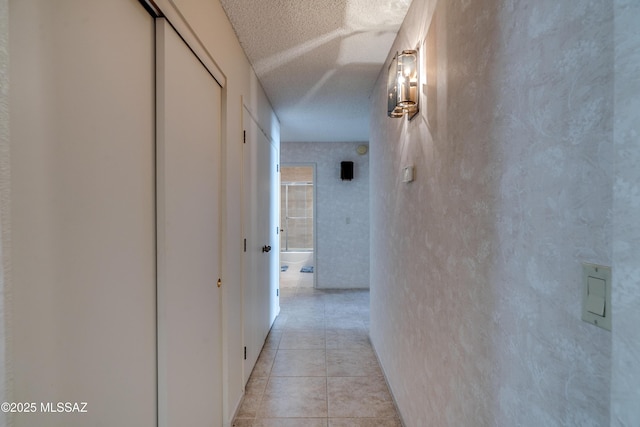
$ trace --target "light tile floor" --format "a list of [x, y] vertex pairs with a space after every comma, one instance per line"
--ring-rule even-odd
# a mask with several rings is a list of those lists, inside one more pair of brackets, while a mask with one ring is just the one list
[[323, 291], [305, 287], [281, 287], [281, 312], [274, 324], [246, 387], [245, 398], [233, 425], [237, 427], [402, 427], [395, 406], [368, 337], [369, 317], [369, 292], [365, 290]]
[[[297, 263], [291, 262], [285, 263], [289, 267], [284, 271], [280, 271], [280, 288], [300, 287], [313, 288], [314, 284], [314, 277], [315, 273], [306, 273], [299, 271], [303, 265], [309, 263], [305, 261]], [[285, 264], [281, 262], [281, 266]]]

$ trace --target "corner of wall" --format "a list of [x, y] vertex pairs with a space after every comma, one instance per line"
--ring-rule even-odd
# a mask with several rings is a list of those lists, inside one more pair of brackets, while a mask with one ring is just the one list
[[[8, 0], [0, 0], [0, 401], [7, 401], [10, 395], [10, 382], [9, 378], [10, 368], [8, 355], [9, 341], [9, 330], [7, 326], [9, 319], [8, 307], [6, 303], [10, 298], [10, 250], [10, 165], [9, 132], [9, 53]], [[0, 425], [9, 425], [8, 415], [2, 411], [0, 415]]]
[[640, 3], [628, 0], [614, 0], [615, 14], [615, 88], [614, 147], [615, 151], [613, 197], [613, 280], [612, 351], [611, 408], [610, 425], [616, 427], [636, 425], [640, 419], [640, 387], [640, 337], [638, 326], [640, 322], [640, 312], [637, 308], [640, 303], [640, 225], [638, 218], [640, 203], [640, 130], [640, 83], [637, 76], [640, 65], [640, 30], [637, 24], [640, 20]]

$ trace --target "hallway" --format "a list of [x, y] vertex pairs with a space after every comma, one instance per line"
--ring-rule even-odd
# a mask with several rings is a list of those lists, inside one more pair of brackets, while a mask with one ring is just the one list
[[376, 357], [368, 338], [369, 310], [369, 290], [317, 290], [310, 287], [281, 288], [281, 312], [275, 322], [248, 383], [244, 400], [233, 425], [237, 427], [401, 427], [397, 412]]

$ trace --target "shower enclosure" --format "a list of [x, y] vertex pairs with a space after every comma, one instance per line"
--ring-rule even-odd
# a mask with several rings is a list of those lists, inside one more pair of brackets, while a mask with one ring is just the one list
[[[281, 169], [281, 216], [280, 249], [281, 271], [288, 271], [287, 278], [293, 273], [301, 273], [305, 276], [311, 276], [305, 273], [314, 273], [314, 165], [283, 165]], [[289, 277], [299, 283], [299, 278]], [[309, 277], [304, 277], [303, 281], [308, 282]]]
[[287, 252], [306, 252], [313, 251], [313, 184], [309, 182], [282, 182], [281, 185], [281, 206], [283, 231], [281, 246], [282, 251]]

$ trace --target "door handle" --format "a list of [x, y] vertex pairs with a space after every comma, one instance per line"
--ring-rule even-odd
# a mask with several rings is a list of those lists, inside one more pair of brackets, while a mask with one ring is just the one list
[[269, 252], [271, 250], [271, 246], [267, 245], [265, 245], [264, 247], [263, 245], [262, 252], [264, 253]]

